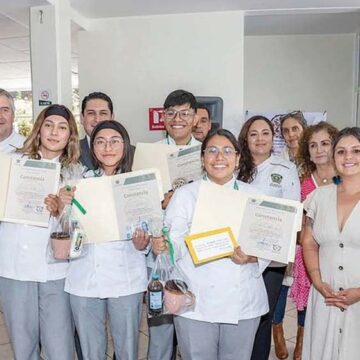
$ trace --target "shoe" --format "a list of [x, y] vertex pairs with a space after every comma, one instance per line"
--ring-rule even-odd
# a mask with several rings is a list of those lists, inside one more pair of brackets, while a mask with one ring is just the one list
[[302, 356], [303, 337], [304, 333], [304, 327], [302, 326], [298, 326], [296, 342], [293, 359], [296, 360], [301, 360]]
[[282, 323], [278, 323], [280, 324], [273, 324], [272, 328], [273, 332], [273, 336], [275, 348], [275, 353], [278, 359], [287, 359], [289, 354], [288, 353], [284, 336], [283, 326]]

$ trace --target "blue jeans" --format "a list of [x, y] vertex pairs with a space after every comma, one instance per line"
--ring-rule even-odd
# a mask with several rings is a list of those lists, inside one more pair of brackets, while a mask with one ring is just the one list
[[[276, 324], [282, 323], [284, 318], [286, 306], [287, 297], [289, 288], [289, 286], [282, 285], [281, 288], [278, 300], [276, 306], [273, 318], [273, 324], [278, 325]], [[298, 310], [297, 313], [297, 317], [298, 325], [303, 327], [305, 322], [306, 308], [302, 311]]]

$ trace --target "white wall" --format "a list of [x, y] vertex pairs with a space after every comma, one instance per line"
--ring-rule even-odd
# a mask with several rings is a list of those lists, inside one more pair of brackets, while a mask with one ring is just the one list
[[92, 91], [100, 90], [109, 94], [114, 101], [116, 118], [126, 126], [134, 144], [138, 141], [154, 141], [163, 137], [162, 132], [148, 132], [148, 107], [162, 106], [167, 95], [173, 90], [183, 88], [201, 96], [221, 96], [224, 101], [224, 126], [237, 132], [240, 126], [239, 115], [243, 113], [243, 54], [244, 24], [242, 12], [222, 12], [220, 13], [205, 13], [119, 18], [93, 21], [88, 31], [79, 33], [79, 75], [80, 95], [83, 96]]
[[353, 100], [354, 88], [353, 75], [355, 44], [355, 34], [346, 34], [342, 35], [313, 35], [279, 36], [245, 36], [244, 55], [244, 108], [253, 111], [277, 111], [281, 110], [328, 111], [328, 121], [341, 128], [352, 125]]

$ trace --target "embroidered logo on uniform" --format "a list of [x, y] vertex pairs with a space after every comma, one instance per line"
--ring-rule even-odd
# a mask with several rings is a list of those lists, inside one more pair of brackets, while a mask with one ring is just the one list
[[275, 174], [271, 174], [272, 183], [273, 182], [279, 184], [280, 184], [283, 178], [283, 176], [279, 174], [273, 173]]

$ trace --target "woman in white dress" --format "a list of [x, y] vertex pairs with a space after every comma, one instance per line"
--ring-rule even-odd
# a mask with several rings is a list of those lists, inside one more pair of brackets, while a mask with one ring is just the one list
[[303, 360], [325, 359], [340, 360], [359, 359], [360, 309], [360, 273], [359, 269], [360, 249], [360, 205], [360, 128], [344, 128], [334, 140], [333, 155], [336, 169], [340, 177], [338, 185], [334, 184], [316, 189], [305, 202], [306, 224], [303, 245], [305, 263], [313, 284], [310, 293], [306, 316], [303, 353]]

